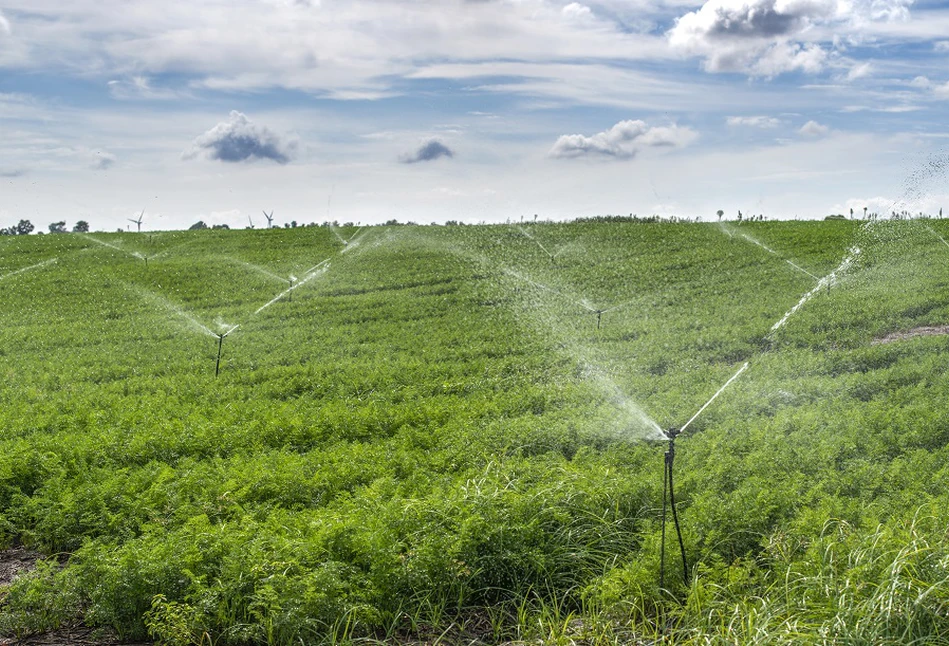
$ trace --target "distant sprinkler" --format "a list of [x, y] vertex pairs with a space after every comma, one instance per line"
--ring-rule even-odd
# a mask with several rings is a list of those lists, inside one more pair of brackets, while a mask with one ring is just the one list
[[597, 330], [599, 330], [601, 326], [601, 320], [602, 314], [607, 310], [601, 309], [597, 309], [593, 311], [596, 314], [597, 318]]
[[214, 333], [215, 336], [217, 336], [219, 341], [217, 355], [215, 371], [215, 377], [217, 378], [219, 374], [221, 356], [222, 352], [223, 339], [240, 326], [238, 325], [233, 327], [227, 331], [223, 333]]

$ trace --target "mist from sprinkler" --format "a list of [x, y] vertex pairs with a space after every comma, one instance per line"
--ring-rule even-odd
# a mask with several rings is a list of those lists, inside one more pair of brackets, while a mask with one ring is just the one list
[[[755, 238], [745, 233], [740, 233], [741, 237], [750, 242], [758, 246], [773, 255], [784, 261], [793, 268], [798, 271], [805, 274], [815, 280], [820, 280], [820, 278], [814, 274], [801, 267], [789, 259], [785, 258], [780, 254]], [[720, 222], [720, 228], [724, 231], [731, 237], [734, 235]]]
[[324, 273], [329, 267], [329, 258], [315, 265], [305, 272], [303, 279], [297, 279], [293, 276], [290, 277], [290, 287], [279, 294], [253, 312], [252, 316], [256, 316], [286, 296], [290, 295], [294, 289], [300, 288], [314, 278]]
[[259, 265], [229, 256], [219, 256], [225, 261], [242, 266], [274, 280], [282, 283], [286, 282], [286, 278]]
[[945, 245], [949, 248], [949, 243], [937, 232], [928, 225], [924, 225], [926, 229]]
[[520, 226], [516, 226], [517, 230], [529, 239], [533, 241], [548, 257], [552, 263], [555, 262], [557, 256], [561, 252], [555, 254], [550, 251], [536, 238], [530, 233]]
[[823, 289], [829, 290], [832, 285], [838, 283], [838, 277], [848, 271], [857, 257], [861, 252], [860, 248], [856, 247], [852, 247], [837, 268], [819, 280], [816, 286], [802, 296], [800, 300], [777, 322], [772, 327], [766, 338], [770, 338], [773, 334], [783, 327], [792, 316], [806, 303], [816, 294]]
[[0, 280], [3, 280], [19, 274], [43, 267], [56, 262], [59, 258], [55, 257], [36, 264], [20, 268], [7, 273], [0, 276]]

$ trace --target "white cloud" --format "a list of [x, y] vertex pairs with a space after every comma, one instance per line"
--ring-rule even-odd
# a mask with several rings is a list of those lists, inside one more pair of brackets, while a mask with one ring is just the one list
[[727, 126], [738, 127], [744, 126], [758, 128], [776, 128], [781, 122], [778, 118], [763, 116], [731, 116], [726, 119]]
[[264, 126], [253, 123], [240, 111], [231, 111], [228, 119], [218, 124], [194, 140], [192, 147], [182, 155], [186, 160], [201, 156], [214, 160], [226, 162], [241, 162], [267, 158], [280, 164], [286, 164], [295, 154], [297, 146], [295, 140], [284, 140]]
[[413, 152], [402, 155], [400, 158], [401, 163], [412, 164], [422, 162], [433, 161], [442, 158], [453, 158], [456, 153], [438, 139], [432, 138], [423, 143]]
[[874, 70], [873, 63], [866, 61], [868, 62], [856, 63], [847, 71], [846, 79], [848, 81], [853, 81], [870, 76]]
[[[671, 46], [688, 55], [702, 58], [704, 68], [711, 72], [741, 72], [756, 77], [773, 77], [786, 72], [797, 71], [808, 73], [821, 73], [847, 40], [860, 41], [866, 24], [905, 21], [909, 18], [909, 7], [915, 0], [708, 0], [701, 8], [681, 16], [667, 35]], [[868, 74], [871, 68], [856, 65], [851, 68], [850, 80]], [[832, 50], [825, 49], [824, 43], [834, 45]]]
[[592, 17], [592, 10], [587, 6], [576, 2], [572, 2], [562, 8], [562, 13], [565, 18], [572, 20], [584, 20]]
[[939, 52], [949, 52], [949, 40], [941, 40], [943, 41], [938, 41], [933, 44], [934, 51]]
[[9, 20], [4, 16], [2, 12], [0, 12], [0, 33], [5, 33], [9, 36], [12, 32], [11, 27]]
[[810, 120], [801, 127], [799, 131], [800, 134], [806, 137], [816, 138], [826, 136], [830, 131], [829, 127], [821, 124], [813, 120]]
[[642, 120], [626, 120], [618, 123], [608, 130], [591, 136], [576, 134], [560, 136], [548, 153], [549, 157], [565, 159], [584, 157], [602, 157], [618, 159], [632, 159], [641, 149], [657, 147], [683, 147], [694, 141], [697, 135], [693, 130], [675, 125], [667, 127], [650, 127]]
[[182, 98], [182, 92], [166, 88], [159, 88], [153, 87], [151, 78], [141, 75], [136, 75], [125, 79], [116, 79], [108, 81], [107, 85], [112, 96], [118, 99], [133, 99], [168, 100]]

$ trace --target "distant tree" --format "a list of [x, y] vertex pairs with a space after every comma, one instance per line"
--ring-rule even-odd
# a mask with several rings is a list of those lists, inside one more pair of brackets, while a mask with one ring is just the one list
[[208, 225], [203, 222], [204, 221], [199, 220], [199, 221], [189, 227], [189, 230], [198, 230], [209, 229]]
[[864, 219], [867, 219], [867, 214], [868, 208], [866, 205], [864, 208], [863, 206], [864, 215]]
[[850, 218], [853, 219], [854, 211], [852, 207], [850, 209]]
[[385, 222], [384, 224], [388, 226], [398, 225], [399, 224], [398, 220], [393, 218]]
[[739, 211], [738, 216], [738, 222], [741, 222], [742, 220], [742, 215], [741, 211]]
[[66, 225], [66, 221], [60, 221], [58, 222], [50, 223], [48, 226], [50, 233], [67, 233]]
[[88, 222], [83, 220], [79, 220], [73, 227], [72, 231], [76, 233], [88, 233], [90, 227]]
[[[211, 228], [216, 230], [218, 229], [229, 230], [229, 226], [226, 224], [216, 224], [211, 227]], [[203, 228], [207, 228], [206, 226]]]
[[720, 222], [724, 214], [724, 211], [720, 209], [716, 212], [719, 220]]
[[34, 226], [29, 220], [21, 219], [15, 227], [14, 229], [16, 235], [27, 235], [34, 230]]

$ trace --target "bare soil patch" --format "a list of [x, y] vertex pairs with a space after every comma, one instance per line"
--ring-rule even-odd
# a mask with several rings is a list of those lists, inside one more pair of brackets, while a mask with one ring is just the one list
[[949, 325], [943, 325], [939, 326], [928, 326], [918, 327], [910, 330], [895, 332], [889, 334], [883, 337], [875, 339], [871, 342], [873, 345], [889, 343], [908, 339], [921, 336], [930, 336], [949, 335]]

